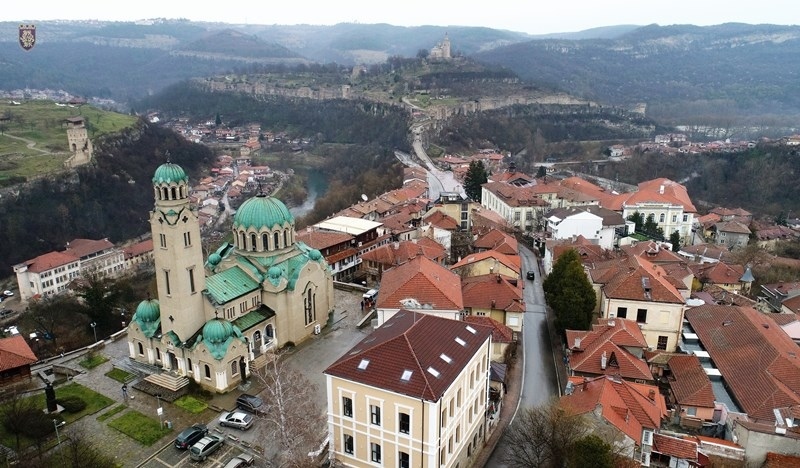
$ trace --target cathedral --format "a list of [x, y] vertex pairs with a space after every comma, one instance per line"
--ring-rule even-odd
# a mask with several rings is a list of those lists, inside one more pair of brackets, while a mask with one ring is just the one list
[[211, 391], [225, 393], [240, 384], [252, 370], [266, 363], [266, 352], [291, 343], [300, 343], [320, 330], [334, 306], [331, 271], [321, 253], [295, 240], [294, 218], [284, 204], [276, 198], [260, 194], [244, 202], [236, 212], [233, 221], [233, 243], [225, 243], [204, 260], [197, 211], [190, 205], [188, 178], [181, 166], [169, 162], [156, 169], [153, 179], [155, 206], [150, 215], [158, 298], [148, 298], [139, 304], [128, 328], [129, 355], [132, 359], [160, 367], [177, 378], [190, 378]]

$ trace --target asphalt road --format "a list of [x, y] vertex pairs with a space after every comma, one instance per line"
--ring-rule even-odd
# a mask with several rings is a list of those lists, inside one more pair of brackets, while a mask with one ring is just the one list
[[[519, 405], [519, 410], [545, 403], [558, 394], [559, 383], [555, 369], [552, 346], [547, 326], [547, 317], [542, 284], [542, 279], [536, 258], [530, 250], [520, 244], [520, 255], [522, 259], [522, 277], [525, 278], [525, 272], [531, 270], [535, 271], [536, 280], [529, 280], [525, 279], [524, 296], [526, 307], [522, 333], [524, 358], [525, 365], [523, 375], [522, 392]], [[486, 467], [507, 467], [502, 461], [506, 448], [506, 442], [504, 438], [500, 440]]]

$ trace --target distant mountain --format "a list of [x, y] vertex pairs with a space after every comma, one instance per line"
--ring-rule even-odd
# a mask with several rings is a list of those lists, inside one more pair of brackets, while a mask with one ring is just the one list
[[583, 40], [543, 39], [518, 43], [474, 54], [476, 60], [505, 66], [524, 78], [537, 83], [548, 84], [569, 93], [608, 104], [629, 105], [646, 104], [648, 115], [664, 121], [723, 125], [732, 122], [756, 125], [784, 116], [797, 117], [800, 106], [800, 26], [724, 24], [716, 26], [702, 27], [687, 25], [666, 26], [650, 25], [634, 29], [614, 39], [587, 39]]

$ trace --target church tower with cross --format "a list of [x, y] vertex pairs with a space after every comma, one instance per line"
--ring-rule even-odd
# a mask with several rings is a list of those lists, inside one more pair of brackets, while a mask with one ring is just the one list
[[169, 378], [168, 388], [185, 385], [190, 378], [207, 389], [217, 392], [226, 392], [245, 382], [252, 369], [262, 366], [269, 360], [269, 353], [289, 344], [298, 344], [321, 332], [334, 306], [332, 273], [321, 253], [296, 240], [294, 218], [282, 201], [261, 192], [246, 201], [236, 210], [232, 225], [232, 242], [223, 244], [204, 259], [201, 245], [199, 221], [195, 209], [189, 201], [189, 178], [180, 166], [169, 162], [158, 167], [153, 178], [155, 205], [150, 217], [153, 242], [158, 299], [149, 298], [139, 304], [128, 329], [129, 355], [131, 359], [160, 367], [157, 378], [150, 376], [144, 379], [161, 386]]

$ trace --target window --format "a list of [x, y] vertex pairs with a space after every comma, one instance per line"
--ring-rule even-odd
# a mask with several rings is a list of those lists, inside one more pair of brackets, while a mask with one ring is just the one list
[[344, 434], [343, 439], [344, 437], [343, 445], [344, 453], [353, 455], [354, 451], [354, 440], [353, 436], [348, 434]]
[[617, 310], [617, 317], [619, 318], [623, 318], [623, 319], [627, 317], [627, 308], [625, 307], [618, 307]]
[[191, 358], [187, 358], [187, 373], [193, 373], [192, 361]]
[[288, 246], [289, 245], [288, 238], [288, 231], [284, 231], [283, 234], [283, 244], [284, 246]]
[[677, 215], [672, 215], [672, 223], [676, 223], [677, 221]]
[[251, 251], [255, 251], [257, 250], [256, 246], [257, 248], [256, 242], [257, 244], [257, 237], [255, 233], [251, 233], [250, 238], [251, 244], [250, 249]]
[[410, 430], [410, 418], [409, 414], [400, 412], [398, 417], [399, 421], [399, 432], [405, 434], [409, 434]]
[[352, 417], [353, 413], [353, 402], [351, 398], [347, 397], [342, 397], [342, 411], [343, 415], [348, 417]]
[[380, 425], [381, 423], [381, 411], [380, 407], [376, 405], [370, 405], [371, 423], [374, 425]]
[[658, 338], [657, 349], [660, 350], [666, 350], [667, 348], [668, 341], [668, 337], [666, 336], [659, 336]]
[[377, 463], [381, 463], [381, 448], [380, 444], [372, 443], [371, 444], [371, 461]]
[[235, 360], [231, 362], [231, 371], [232, 375], [237, 375], [238, 373], [238, 368], [239, 368], [238, 364]]
[[519, 221], [520, 219], [520, 213], [519, 211], [515, 211], [514, 214], [514, 219], [515, 221]]
[[191, 246], [191, 236], [190, 232], [186, 232], [183, 234], [185, 247], [187, 247]]
[[169, 295], [171, 294], [170, 279], [168, 270], [165, 270], [164, 273], [166, 294]]
[[166, 235], [164, 234], [159, 234], [160, 244], [161, 248], [166, 248], [167, 246], [166, 239]]
[[399, 468], [409, 468], [410, 466], [410, 461], [409, 454], [405, 452], [400, 451], [398, 454], [398, 464]]
[[273, 249], [278, 249], [279, 247], [279, 235], [276, 231], [273, 235]]
[[139, 355], [144, 355], [144, 351], [142, 343], [138, 343], [138, 347]]
[[695, 407], [691, 407], [687, 408], [687, 415], [690, 416], [696, 416], [697, 410], [697, 408]]
[[645, 309], [637, 309], [637, 322], [640, 323], [645, 323], [647, 320], [647, 310]]
[[268, 249], [268, 235], [266, 234], [262, 234], [262, 249], [265, 251], [269, 250]]
[[195, 293], [196, 291], [194, 277], [194, 270], [189, 268], [188, 273], [189, 277], [190, 291], [191, 293]]
[[309, 288], [304, 295], [305, 322], [305, 325], [309, 325], [316, 320], [315, 299], [315, 295], [310, 287]]
[[688, 221], [688, 214], [684, 214], [682, 219], [684, 223]]
[[659, 222], [662, 223], [665, 221], [665, 214], [663, 213], [661, 213], [659, 217]]
[[204, 370], [205, 378], [210, 380], [211, 378], [211, 374], [209, 365], [205, 364], [204, 366]]

